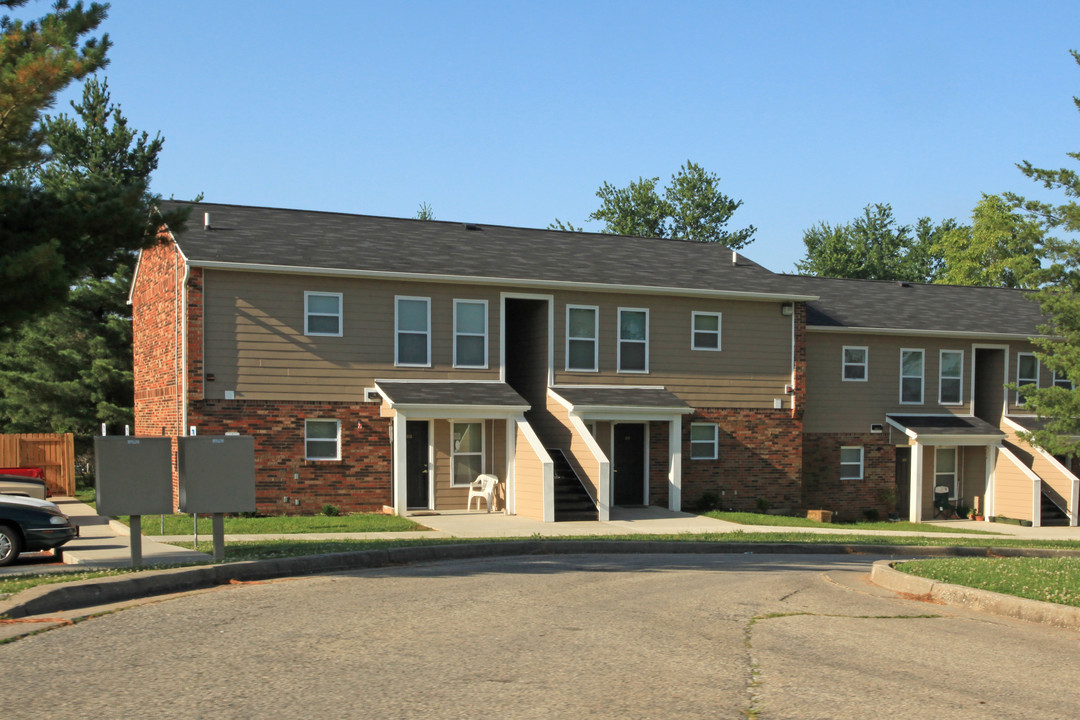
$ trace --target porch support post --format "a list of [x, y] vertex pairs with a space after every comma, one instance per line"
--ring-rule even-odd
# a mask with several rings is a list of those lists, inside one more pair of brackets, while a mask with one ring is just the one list
[[681, 476], [682, 464], [681, 441], [681, 414], [669, 422], [669, 485], [668, 489], [669, 501], [669, 510], [677, 512], [681, 511]]
[[922, 521], [923, 507], [922, 479], [923, 471], [924, 445], [916, 440], [912, 448], [912, 456], [910, 472], [909, 515], [909, 521], [918, 523]]
[[1070, 509], [1070, 526], [1077, 527], [1080, 520], [1080, 508], [1077, 507], [1080, 505], [1080, 479], [1074, 479], [1072, 482], [1071, 492]]
[[516, 482], [515, 478], [516, 472], [516, 442], [517, 428], [515, 420], [507, 417], [506, 424], [506, 454], [507, 462], [506, 466], [505, 503], [504, 512], [508, 515], [516, 515]]
[[994, 477], [998, 450], [998, 446], [987, 446], [986, 451], [985, 486], [982, 511], [984, 516], [984, 521], [988, 523], [993, 515], [994, 504], [993, 502], [994, 490]]
[[407, 485], [406, 444], [407, 440], [406, 417], [402, 412], [396, 411], [392, 421], [392, 467], [393, 505], [395, 514], [404, 518], [407, 508]]

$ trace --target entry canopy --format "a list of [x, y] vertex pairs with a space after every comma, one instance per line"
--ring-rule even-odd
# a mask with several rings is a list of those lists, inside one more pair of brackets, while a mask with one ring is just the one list
[[939, 445], [996, 445], [1005, 439], [1005, 433], [993, 425], [979, 418], [969, 416], [947, 415], [934, 416], [920, 415], [886, 415], [890, 425], [902, 431], [909, 437], [924, 444]]
[[475, 413], [492, 413], [500, 415], [519, 414], [529, 409], [529, 403], [507, 384], [502, 382], [482, 381], [433, 381], [411, 380], [380, 380], [375, 381], [375, 386], [392, 409], [408, 412], [420, 410], [429, 411], [436, 409], [451, 410], [464, 410]]
[[553, 396], [573, 413], [580, 415], [591, 415], [636, 413], [667, 416], [692, 413], [692, 408], [672, 392], [662, 387], [632, 386], [554, 386], [550, 390]]

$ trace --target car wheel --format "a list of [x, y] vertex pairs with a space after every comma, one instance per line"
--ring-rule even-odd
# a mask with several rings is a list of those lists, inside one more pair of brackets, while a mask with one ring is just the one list
[[0, 525], [0, 566], [4, 566], [9, 564], [17, 558], [20, 552], [21, 541], [17, 532], [11, 527], [4, 525]]

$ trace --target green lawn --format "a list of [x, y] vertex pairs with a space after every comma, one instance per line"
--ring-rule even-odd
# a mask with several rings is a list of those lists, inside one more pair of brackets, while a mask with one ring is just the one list
[[851, 523], [822, 523], [808, 518], [743, 512], [710, 511], [703, 514], [718, 519], [741, 524], [763, 526], [808, 527], [842, 529], [879, 530], [897, 532], [923, 532], [1001, 535], [992, 531], [961, 529], [934, 524], [901, 522], [862, 521]]
[[896, 566], [898, 570], [929, 579], [1008, 594], [1030, 599], [1080, 607], [1080, 558], [941, 558], [906, 562]]
[[[225, 517], [225, 534], [282, 534], [336, 532], [391, 532], [425, 530], [426, 528], [410, 520], [396, 516], [377, 513], [359, 513], [331, 517], [323, 515], [303, 516]], [[142, 515], [141, 525], [142, 533], [147, 536], [168, 535], [191, 535], [194, 531], [193, 516], [184, 514], [164, 515]], [[200, 514], [198, 521], [199, 534], [209, 537], [212, 531], [212, 517]], [[129, 524], [129, 517], [121, 516], [119, 520]], [[162, 532], [162, 517], [164, 517], [164, 532]]]
[[23, 590], [40, 585], [66, 582], [126, 574], [134, 571], [128, 569], [110, 569], [97, 571], [42, 573], [28, 575], [0, 576], [0, 595], [14, 594]]

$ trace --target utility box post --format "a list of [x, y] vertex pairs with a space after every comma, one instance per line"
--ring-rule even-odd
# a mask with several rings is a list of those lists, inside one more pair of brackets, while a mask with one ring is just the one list
[[254, 439], [248, 436], [188, 436], [177, 438], [177, 461], [180, 487], [179, 494], [180, 511], [188, 513], [209, 514], [213, 516], [214, 560], [224, 560], [224, 513], [255, 512]]

